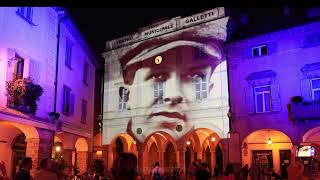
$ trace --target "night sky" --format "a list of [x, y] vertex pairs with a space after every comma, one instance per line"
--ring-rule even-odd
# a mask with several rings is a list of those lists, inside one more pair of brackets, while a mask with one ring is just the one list
[[150, 25], [155, 21], [164, 18], [171, 18], [179, 16], [184, 17], [188, 16], [211, 9], [215, 8], [213, 5], [212, 7], [200, 8], [199, 7], [195, 8], [69, 8], [67, 9], [74, 20], [78, 29], [87, 41], [91, 47], [94, 52], [99, 56], [105, 51], [105, 43], [106, 41], [114, 39], [137, 32], [139, 28]]

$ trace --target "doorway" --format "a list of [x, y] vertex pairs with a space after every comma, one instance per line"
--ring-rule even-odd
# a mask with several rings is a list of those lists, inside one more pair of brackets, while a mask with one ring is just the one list
[[291, 161], [291, 150], [280, 150], [280, 165], [281, 177], [285, 179], [289, 178], [288, 177], [287, 170], [286, 170], [289, 165], [290, 167]]
[[12, 168], [11, 177], [15, 177], [16, 173], [19, 169], [19, 167], [22, 161], [26, 156], [26, 146], [27, 144], [25, 140], [26, 138], [24, 134], [22, 132], [21, 134], [15, 137], [13, 141], [12, 150], [13, 155], [12, 164]]

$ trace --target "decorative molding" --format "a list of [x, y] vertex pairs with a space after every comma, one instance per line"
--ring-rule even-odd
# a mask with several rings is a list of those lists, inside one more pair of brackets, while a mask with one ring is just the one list
[[264, 71], [254, 72], [249, 74], [246, 78], [247, 81], [249, 81], [261, 79], [268, 78], [272, 78], [277, 76], [276, 72], [275, 72], [272, 70], [266, 70]]

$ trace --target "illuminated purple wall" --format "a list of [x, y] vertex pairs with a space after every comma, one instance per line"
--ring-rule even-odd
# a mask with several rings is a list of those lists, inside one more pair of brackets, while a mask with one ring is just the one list
[[[253, 132], [260, 129], [273, 129], [281, 131], [290, 137], [292, 142], [296, 145], [301, 142], [304, 134], [309, 130], [320, 125], [319, 116], [316, 116], [320, 110], [318, 105], [314, 105], [312, 97], [311, 83], [311, 79], [320, 77], [320, 43], [317, 39], [319, 36], [320, 22], [316, 22], [266, 34], [232, 43], [228, 45], [228, 59], [229, 77], [232, 117], [233, 121], [232, 128], [240, 133], [240, 143], [248, 135]], [[262, 113], [258, 113], [254, 96], [254, 87], [262, 86], [268, 85], [271, 91], [271, 97], [270, 102], [271, 112]], [[290, 99], [294, 96], [302, 96], [305, 102], [310, 102], [310, 106], [302, 106], [307, 110], [299, 109], [306, 112], [301, 113], [294, 109], [296, 107], [291, 104]], [[268, 53], [265, 55], [257, 57], [253, 57], [252, 48], [266, 44]], [[316, 115], [311, 119], [304, 122], [300, 120], [292, 120], [291, 114], [302, 117]], [[287, 108], [290, 103], [291, 107]]]

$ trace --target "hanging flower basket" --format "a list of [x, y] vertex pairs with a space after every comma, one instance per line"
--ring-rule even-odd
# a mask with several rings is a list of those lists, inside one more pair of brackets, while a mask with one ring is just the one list
[[14, 78], [11, 80], [6, 82], [6, 86], [7, 92], [8, 102], [7, 107], [17, 110], [24, 113], [30, 113], [34, 115], [37, 109], [37, 102], [42, 94], [43, 90], [41, 86], [33, 83], [32, 79], [28, 78], [24, 78], [18, 79]]

